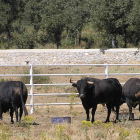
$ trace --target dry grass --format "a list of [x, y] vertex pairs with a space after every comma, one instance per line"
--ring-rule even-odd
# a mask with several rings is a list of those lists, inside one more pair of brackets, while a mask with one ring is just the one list
[[[14, 140], [54, 140], [91, 140], [95, 139], [100, 140], [105, 140], [103, 139], [110, 140], [115, 139], [122, 140], [126, 139], [133, 140], [137, 140], [140, 138], [140, 134], [138, 129], [140, 124], [138, 107], [135, 109], [133, 109], [135, 120], [133, 121], [123, 120], [117, 124], [111, 123], [106, 124], [100, 123], [106, 120], [107, 113], [106, 109], [102, 108], [99, 104], [95, 116], [95, 123], [91, 126], [88, 127], [88, 123], [83, 127], [82, 121], [86, 119], [85, 111], [81, 105], [74, 105], [72, 109], [70, 105], [65, 106], [61, 105], [56, 106], [34, 106], [34, 113], [29, 115], [33, 117], [36, 123], [40, 125], [29, 125], [22, 121], [21, 124], [17, 123], [13, 124], [10, 124], [10, 117], [9, 113], [3, 113], [3, 120], [0, 124], [0, 139], [5, 140], [9, 140], [7, 139]], [[98, 73], [104, 73], [104, 67], [83, 67], [85, 66], [79, 67], [75, 67], [47, 67], [35, 68], [36, 72], [40, 71], [40, 73]], [[70, 86], [51, 86], [47, 87], [47, 86], [43, 87], [36, 86], [34, 89], [34, 93], [52, 93], [77, 92], [76, 89]], [[34, 103], [41, 103], [68, 102], [70, 99], [70, 97], [64, 96], [34, 96]], [[139, 73], [140, 67], [136, 66], [133, 67], [129, 66], [113, 66], [109, 68], [109, 73], [126, 73], [130, 72], [135, 73], [133, 72]], [[81, 76], [63, 76], [61, 77], [53, 76], [49, 78], [49, 83], [69, 83], [70, 78], [78, 79], [83, 77]], [[0, 70], [0, 74], [22, 74], [28, 70], [21, 67], [16, 68], [10, 67], [6, 68]], [[55, 124], [51, 123], [51, 117], [66, 117], [71, 117], [72, 121], [71, 124]], [[140, 77], [140, 76], [136, 75], [132, 75], [128, 76], [110, 76], [115, 77], [121, 82], [126, 82], [129, 78], [134, 77]], [[120, 108], [120, 113], [128, 113], [128, 108], [125, 103]], [[1, 77], [1, 79], [14, 80], [21, 80], [21, 77], [11, 77], [5, 78], [7, 77]], [[110, 120], [113, 122], [115, 118], [112, 112]], [[80, 102], [80, 99], [77, 97], [75, 97], [74, 102]], [[94, 76], [103, 80], [104, 76]], [[28, 97], [27, 103], [29, 103], [30, 97]], [[29, 112], [31, 108], [27, 107]]]
[[[0, 138], [5, 136], [1, 136], [1, 133], [11, 140], [28, 140], [26, 139], [33, 140], [66, 140], [84, 140], [103, 139], [112, 140], [112, 138], [123, 140], [126, 136], [128, 140], [136, 140], [138, 136], [139, 132], [136, 132], [136, 129], [139, 128], [140, 122], [138, 119], [139, 118], [138, 113], [138, 108], [134, 109], [133, 111], [135, 115], [135, 119], [134, 121], [122, 120], [122, 121], [115, 124], [113, 121], [115, 119], [115, 115], [113, 112], [111, 115], [111, 123], [104, 124], [103, 122], [105, 121], [107, 114], [107, 110], [103, 108], [99, 104], [95, 115], [95, 121], [92, 126], [88, 127], [88, 125], [83, 127], [82, 121], [86, 119], [86, 116], [85, 111], [82, 106], [83, 105], [75, 105], [72, 110], [68, 104], [68, 106], [64, 106], [60, 105], [62, 106], [49, 106], [49, 110], [47, 106], [40, 106], [36, 107], [34, 112], [32, 115], [28, 115], [33, 117], [35, 122], [39, 124], [40, 125], [22, 125], [23, 121], [22, 120], [21, 124], [16, 123], [14, 124], [10, 124], [10, 117], [8, 113], [4, 114], [3, 117], [4, 117], [3, 122], [0, 126], [1, 128], [0, 134]], [[52, 123], [51, 120], [52, 117], [71, 117], [72, 122], [69, 124], [65, 123], [57, 124]], [[126, 104], [123, 104], [120, 109], [120, 113], [124, 113], [128, 112], [128, 108], [127, 108]], [[28, 110], [29, 112], [29, 107]]]

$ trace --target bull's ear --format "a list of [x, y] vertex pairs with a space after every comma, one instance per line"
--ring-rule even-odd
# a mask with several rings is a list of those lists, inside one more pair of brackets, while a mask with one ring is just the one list
[[136, 98], [140, 97], [140, 91], [136, 94], [135, 95]]
[[88, 84], [93, 85], [94, 83], [95, 82], [87, 81]]
[[77, 87], [77, 84], [73, 83], [72, 85], [73, 87]]

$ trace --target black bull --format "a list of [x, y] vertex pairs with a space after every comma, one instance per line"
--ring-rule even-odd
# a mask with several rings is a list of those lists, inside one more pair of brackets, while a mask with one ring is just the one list
[[138, 78], [130, 78], [124, 85], [122, 90], [122, 94], [121, 103], [122, 105], [125, 101], [126, 102], [129, 109], [129, 119], [134, 120], [134, 116], [132, 114], [132, 107], [135, 108], [139, 103], [139, 113], [140, 111], [140, 79]]
[[85, 110], [86, 110], [87, 118], [87, 119], [85, 120], [90, 121], [89, 113], [89, 109], [92, 108], [92, 118], [91, 122], [94, 122], [94, 117], [97, 106], [97, 104], [100, 104], [105, 103], [107, 107], [108, 111], [107, 117], [105, 122], [109, 122], [109, 120], [111, 112], [111, 108], [116, 107], [116, 120], [118, 120], [119, 110], [119, 105], [122, 94], [122, 87], [118, 80], [114, 78], [103, 79], [103, 80], [98, 79], [94, 78], [89, 78], [87, 77], [80, 80], [76, 81], [74, 81], [70, 80], [71, 83], [73, 83], [72, 86], [77, 87], [77, 89], [79, 93], [80, 99], [81, 97], [82, 104]]
[[1, 82], [0, 85], [0, 120], [2, 120], [2, 114], [10, 110], [11, 122], [12, 123], [14, 123], [13, 118], [13, 112], [15, 111], [16, 118], [16, 122], [18, 122], [18, 112], [18, 108], [20, 108], [20, 118], [19, 120], [21, 120], [22, 114], [24, 109], [24, 112], [25, 116], [28, 115], [27, 109], [26, 109], [25, 105], [27, 98], [28, 95], [26, 86], [25, 85], [25, 84], [19, 81], [9, 81], [7, 82]]

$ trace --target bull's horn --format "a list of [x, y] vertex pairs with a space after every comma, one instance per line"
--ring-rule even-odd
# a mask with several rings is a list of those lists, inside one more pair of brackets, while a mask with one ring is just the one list
[[70, 83], [75, 83], [76, 85], [77, 81], [70, 79]]
[[94, 82], [88, 81], [86, 82], [89, 84], [94, 84]]

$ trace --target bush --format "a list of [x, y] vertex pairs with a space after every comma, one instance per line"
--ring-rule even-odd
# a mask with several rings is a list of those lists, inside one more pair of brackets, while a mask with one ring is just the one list
[[[50, 77], [48, 76], [34, 76], [33, 78], [33, 82], [34, 84], [38, 84], [49, 83], [50, 81]], [[28, 76], [23, 76], [25, 77], [21, 77], [20, 79], [23, 83], [28, 84], [30, 83], [30, 77]], [[40, 71], [38, 70], [33, 70], [33, 73], [36, 74], [40, 74]], [[24, 74], [29, 74], [29, 71], [25, 71]]]

